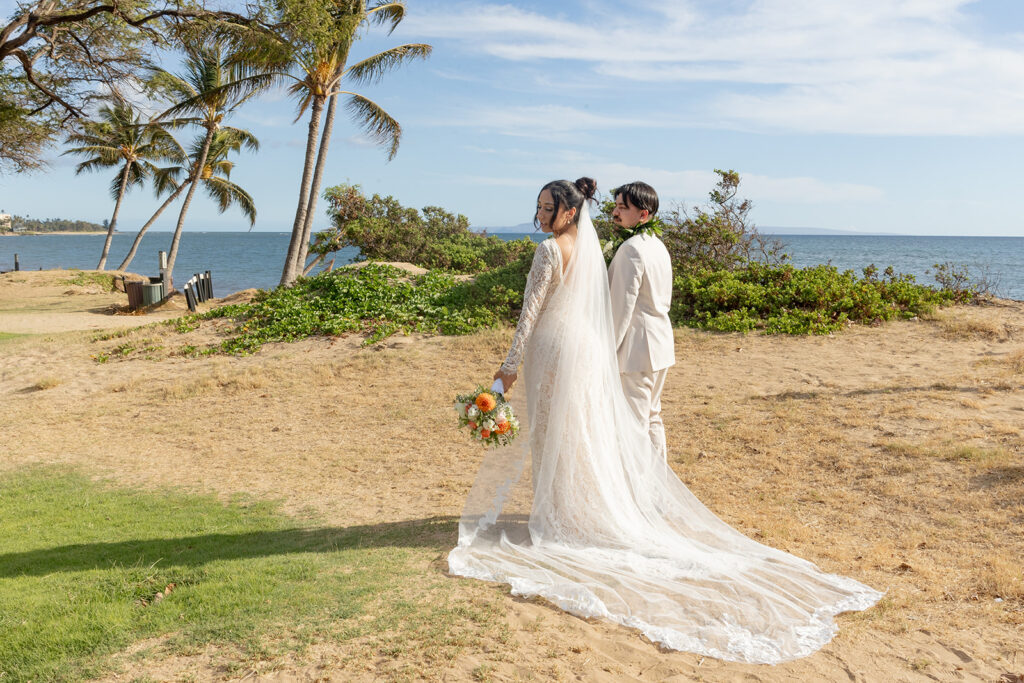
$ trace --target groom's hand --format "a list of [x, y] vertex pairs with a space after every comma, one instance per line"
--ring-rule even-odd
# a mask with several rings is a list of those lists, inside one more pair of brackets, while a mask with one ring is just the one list
[[499, 369], [492, 378], [496, 380], [501, 378], [504, 388], [504, 392], [508, 393], [511, 389], [518, 376], [517, 373], [513, 372], [509, 373]]

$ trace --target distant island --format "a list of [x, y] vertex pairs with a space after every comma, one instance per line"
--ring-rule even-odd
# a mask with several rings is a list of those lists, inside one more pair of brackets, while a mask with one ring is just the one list
[[0, 213], [0, 234], [64, 233], [69, 232], [93, 233], [98, 232], [105, 233], [107, 229], [107, 221], [101, 224], [86, 221], [55, 218], [45, 219], [37, 219]]

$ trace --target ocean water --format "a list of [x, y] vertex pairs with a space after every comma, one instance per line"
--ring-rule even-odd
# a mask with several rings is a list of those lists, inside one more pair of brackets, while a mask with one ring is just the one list
[[[279, 283], [291, 233], [249, 232], [186, 232], [182, 234], [173, 276], [178, 289], [195, 273], [210, 271], [215, 296], [219, 297], [247, 288], [273, 289]], [[93, 269], [97, 266], [105, 236], [101, 235], [41, 235], [0, 236], [0, 271], [12, 270], [15, 252], [22, 270], [61, 268]], [[159, 251], [169, 251], [172, 236], [171, 232], [147, 232], [132, 263], [126, 268], [131, 272], [152, 276], [159, 275]], [[114, 234], [107, 264], [108, 269], [116, 268], [126, 255], [134, 239], [134, 234]], [[335, 255], [335, 266], [351, 262], [358, 256], [358, 248], [344, 249]]]
[[[826, 264], [861, 275], [862, 269], [873, 263], [881, 271], [891, 264], [897, 272], [913, 274], [919, 283], [934, 285], [934, 264], [949, 261], [966, 266], [971, 275], [989, 277], [999, 296], [1024, 301], [1024, 237], [967, 237], [824, 235], [778, 235], [794, 265], [799, 267]], [[211, 270], [215, 296], [222, 296], [245, 288], [272, 288], [278, 284], [289, 239], [289, 233], [210, 232], [183, 233], [174, 275], [176, 283], [182, 283], [195, 272]], [[18, 253], [21, 269], [95, 268], [104, 239], [103, 235], [19, 235], [0, 237], [0, 272], [13, 269], [14, 254]], [[158, 274], [158, 251], [169, 249], [171, 233], [150, 231], [145, 237], [129, 270], [146, 275]], [[107, 266], [116, 267], [127, 252], [133, 239], [132, 234], [115, 234]], [[335, 266], [351, 262], [359, 255], [354, 247], [335, 254]], [[539, 241], [546, 236], [540, 233], [494, 233], [506, 240], [527, 237]]]

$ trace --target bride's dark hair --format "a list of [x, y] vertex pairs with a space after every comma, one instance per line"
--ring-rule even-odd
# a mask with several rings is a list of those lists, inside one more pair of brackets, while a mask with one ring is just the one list
[[[594, 179], [587, 177], [582, 177], [573, 182], [562, 180], [551, 181], [541, 188], [538, 195], [547, 189], [551, 194], [554, 204], [553, 216], [557, 216], [563, 206], [567, 209], [576, 208], [576, 220], [578, 220], [584, 201], [593, 199], [596, 193], [597, 185]], [[534, 224], [536, 229], [540, 229], [540, 224], [535, 215]]]

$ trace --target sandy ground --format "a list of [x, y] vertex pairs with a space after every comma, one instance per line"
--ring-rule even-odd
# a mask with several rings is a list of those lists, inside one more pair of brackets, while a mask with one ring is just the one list
[[[145, 316], [121, 314], [118, 309], [127, 307], [127, 295], [122, 292], [108, 292], [97, 284], [72, 284], [76, 271], [19, 271], [0, 274], [0, 334], [44, 334], [74, 331], [135, 327], [147, 323], [179, 316], [185, 306], [175, 302]], [[107, 271], [112, 275], [121, 276], [121, 271]], [[142, 277], [130, 274], [129, 279]]]
[[[420, 675], [430, 680], [759, 681], [1021, 681], [1024, 669], [1024, 303], [1003, 301], [988, 306], [948, 309], [930, 317], [823, 337], [764, 337], [676, 330], [677, 363], [668, 376], [664, 407], [672, 466], [697, 496], [731, 525], [758, 539], [888, 592], [880, 605], [865, 613], [841, 616], [838, 638], [811, 657], [778, 666], [741, 665], [661, 650], [628, 629], [572, 617], [543, 603], [513, 599], [504, 588], [458, 579], [465, 594], [497, 603], [506, 615], [512, 640], [469, 647], [456, 660], [434, 664]], [[457, 518], [482, 453], [454, 429], [450, 397], [490, 377], [508, 346], [508, 329], [459, 338], [399, 337], [366, 349], [355, 336], [270, 346], [251, 357], [190, 357], [184, 349], [214, 341], [224, 332], [212, 324], [183, 335], [161, 325], [98, 339], [93, 329], [122, 326], [122, 317], [101, 313], [125, 294], [67, 294], [51, 281], [26, 282], [0, 274], [0, 410], [4, 449], [0, 469], [42, 462], [74, 465], [129, 486], [176, 486], [230, 496], [241, 491], [282, 501], [287, 511], [315, 510], [327, 523], [344, 526]], [[304, 654], [249, 672], [261, 680], [371, 680], [387, 678], [397, 664], [382, 654], [352, 669], [344, 643], [321, 643]], [[201, 680], [245, 675], [223, 667], [223, 652], [148, 661], [118, 677]], [[423, 571], [444, 574], [444, 550]], [[148, 316], [128, 320], [135, 325], [155, 320]]]

